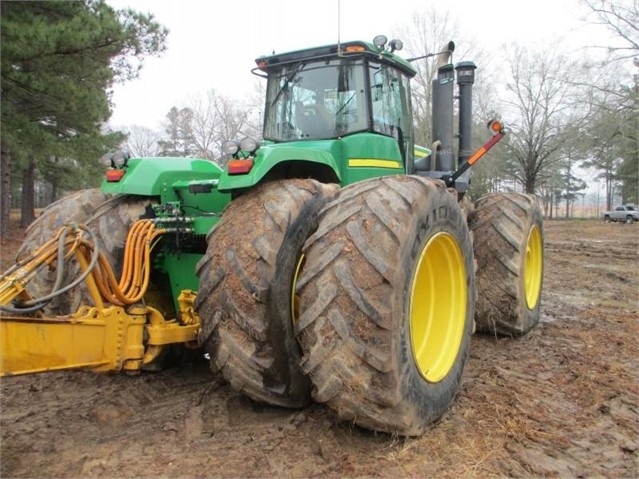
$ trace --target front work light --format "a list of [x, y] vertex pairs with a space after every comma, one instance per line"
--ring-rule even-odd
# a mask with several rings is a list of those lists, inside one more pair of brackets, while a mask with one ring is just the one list
[[234, 155], [239, 151], [240, 147], [238, 143], [234, 141], [230, 140], [228, 141], [227, 141], [223, 144], [221, 149], [224, 154], [229, 155]]
[[240, 141], [239, 145], [240, 149], [251, 154], [255, 152], [259, 147], [259, 143], [254, 139], [249, 137], [245, 137]]
[[384, 35], [376, 35], [373, 40], [373, 44], [377, 47], [381, 49], [383, 49], [388, 41], [386, 36]]

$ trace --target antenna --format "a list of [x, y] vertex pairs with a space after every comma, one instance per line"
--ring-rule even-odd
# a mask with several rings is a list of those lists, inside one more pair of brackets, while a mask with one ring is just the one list
[[337, 0], [337, 25], [338, 29], [337, 34], [337, 53], [340, 54], [341, 52], [340, 38], [341, 28], [341, 0]]

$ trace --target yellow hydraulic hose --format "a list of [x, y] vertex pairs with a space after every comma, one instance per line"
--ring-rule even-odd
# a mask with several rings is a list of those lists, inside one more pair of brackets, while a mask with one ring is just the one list
[[98, 287], [105, 300], [117, 305], [124, 305], [133, 304], [141, 300], [148, 287], [151, 268], [151, 244], [154, 239], [167, 231], [163, 229], [156, 230], [154, 223], [148, 220], [139, 220], [132, 227], [129, 233], [125, 247], [123, 270], [120, 280], [116, 281], [113, 271], [106, 258], [100, 257], [97, 270], [94, 274]]
[[[86, 278], [90, 273], [95, 285], [91, 290], [92, 295], [98, 293], [104, 301], [119, 306], [131, 305], [140, 301], [148, 288], [151, 269], [151, 252], [155, 240], [167, 231], [166, 229], [156, 229], [155, 223], [147, 219], [135, 221], [128, 234], [124, 254], [123, 270], [119, 282], [115, 277], [113, 269], [104, 255], [98, 251], [95, 244], [84, 237], [83, 233], [89, 230], [83, 225], [65, 226], [58, 231], [55, 237], [38, 248], [29, 256], [21, 260], [0, 277], [0, 296], [5, 305], [17, 297], [25, 299], [23, 286], [34, 276], [38, 268], [45, 264], [52, 266], [57, 261], [57, 268], [61, 269], [68, 258], [75, 254]], [[58, 270], [58, 278], [63, 275]]]

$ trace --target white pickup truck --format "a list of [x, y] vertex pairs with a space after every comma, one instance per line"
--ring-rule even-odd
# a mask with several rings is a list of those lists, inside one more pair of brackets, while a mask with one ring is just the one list
[[639, 220], [639, 212], [635, 205], [624, 205], [622, 206], [617, 206], [614, 210], [610, 211], [605, 211], [603, 214], [603, 220], [606, 222], [619, 222], [632, 223]]

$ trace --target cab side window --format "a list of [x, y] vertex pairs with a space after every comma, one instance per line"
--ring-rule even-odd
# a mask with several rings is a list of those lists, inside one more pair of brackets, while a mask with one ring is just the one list
[[410, 97], [409, 80], [399, 71], [382, 64], [371, 62], [369, 67], [371, 96], [373, 131], [395, 138], [398, 142], [403, 155], [406, 159], [406, 154], [412, 155], [413, 146], [412, 133], [412, 120], [410, 116]]

